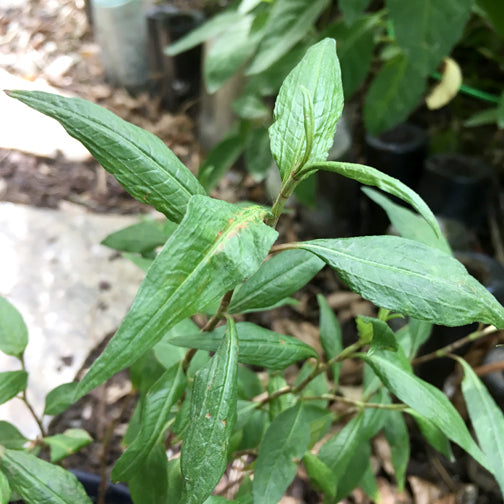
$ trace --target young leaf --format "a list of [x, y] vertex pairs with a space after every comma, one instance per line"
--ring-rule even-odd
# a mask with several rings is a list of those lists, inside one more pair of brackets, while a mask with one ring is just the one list
[[[317, 358], [316, 350], [293, 337], [277, 333], [248, 322], [236, 323], [240, 347], [238, 361], [244, 364], [263, 366], [270, 369], [284, 369], [294, 362], [311, 357]], [[224, 326], [210, 332], [192, 334], [177, 336], [168, 340], [172, 345], [215, 351], [221, 343], [225, 329]]]
[[192, 315], [218, 299], [255, 271], [266, 256], [277, 235], [276, 231], [261, 222], [266, 210], [259, 207], [242, 208], [203, 196], [194, 196], [190, 201], [186, 216], [155, 259], [140, 287], [132, 307], [115, 335], [80, 383], [76, 395], [81, 396], [123, 368], [127, 367], [162, 338], [166, 332], [178, 322]]
[[334, 172], [369, 186], [375, 186], [386, 192], [395, 196], [401, 199], [412, 206], [428, 223], [437, 236], [441, 236], [439, 225], [434, 215], [430, 209], [417, 193], [400, 181], [378, 170], [368, 166], [351, 163], [332, 161], [327, 162], [317, 162], [307, 166], [301, 171], [312, 172], [319, 169], [327, 171]]
[[276, 504], [280, 499], [296, 475], [297, 467], [296, 460], [300, 460], [306, 450], [310, 438], [308, 421], [304, 418], [302, 401], [298, 401], [297, 405], [286, 410], [274, 419], [265, 434], [260, 446], [254, 474], [253, 489], [254, 502], [259, 502], [263, 504]]
[[28, 440], [28, 439], [23, 436], [15, 426], [8, 422], [4, 421], [0, 421], [0, 445], [6, 447], [4, 448], [21, 450], [24, 446]]
[[424, 76], [437, 67], [443, 58], [448, 55], [453, 47], [462, 35], [464, 27], [471, 14], [473, 0], [445, 0], [441, 2], [422, 1], [412, 2], [405, 2], [401, 0], [387, 0], [386, 4], [394, 29], [395, 36], [399, 45], [408, 59]]
[[411, 112], [419, 103], [426, 86], [426, 77], [419, 72], [408, 58], [401, 54], [386, 62], [372, 82], [365, 99], [363, 113], [366, 130], [373, 135], [378, 135], [405, 120]]
[[467, 362], [460, 358], [457, 359], [464, 369], [464, 378], [462, 382], [462, 390], [469, 414], [473, 426], [480, 445], [489, 462], [490, 467], [499, 485], [501, 491], [504, 495], [504, 474], [502, 470], [502, 466], [504, 458], [504, 416], [501, 408], [499, 408], [484, 385]]
[[395, 203], [384, 195], [377, 191], [367, 187], [363, 187], [362, 190], [365, 194], [382, 208], [387, 214], [392, 224], [402, 237], [418, 241], [447, 253], [451, 255], [451, 249], [445, 237], [441, 234], [437, 234], [429, 224], [418, 215], [406, 208]]
[[22, 355], [28, 342], [28, 331], [22, 316], [19, 312], [8, 300], [0, 296], [0, 351], [8, 355], [19, 357]]
[[378, 375], [388, 389], [406, 404], [428, 419], [453, 441], [460, 446], [485, 467], [489, 467], [485, 457], [473, 440], [463, 420], [445, 395], [438, 389], [415, 376], [411, 370], [407, 370], [396, 362], [399, 358], [399, 352], [382, 351], [371, 355], [361, 355], [362, 359], [368, 363]]
[[29, 106], [59, 121], [69, 134], [84, 144], [105, 169], [115, 176], [124, 188], [138, 200], [151, 205], [164, 214], [171, 220], [178, 223], [184, 215], [191, 196], [205, 193], [203, 188], [192, 174], [160, 139], [148, 132], [123, 120], [104, 108], [80, 98], [68, 98], [44, 92], [34, 91], [10, 91], [9, 96], [17, 99]]
[[385, 436], [390, 447], [392, 464], [395, 470], [396, 479], [399, 492], [403, 492], [405, 483], [407, 465], [410, 458], [410, 442], [408, 429], [402, 412], [396, 411], [388, 411], [386, 420], [384, 424], [384, 428]]
[[379, 350], [397, 350], [398, 345], [393, 331], [384, 321], [372, 317], [362, 316], [358, 316], [356, 319], [357, 328], [361, 339], [369, 338], [370, 347], [368, 353], [370, 355]]
[[0, 372], [0, 405], [6, 402], [15, 396], [26, 388], [28, 375], [25, 371], [9, 371], [5, 372]]
[[8, 479], [4, 472], [0, 471], [0, 504], [7, 504], [10, 502], [11, 492], [10, 486], [8, 480]]
[[[320, 340], [327, 359], [329, 360], [337, 355], [343, 350], [341, 326], [333, 311], [328, 304], [326, 300], [322, 295], [318, 294], [317, 299], [320, 310]], [[331, 366], [333, 377], [334, 386], [337, 387], [339, 380], [339, 376], [341, 368], [341, 363], [336, 363]]]
[[318, 17], [328, 4], [328, 0], [276, 0], [271, 10], [262, 40], [254, 57], [247, 70], [247, 75], [259, 74], [271, 66], [291, 49], [307, 34]]
[[229, 308], [229, 313], [242, 313], [251, 311], [264, 310], [276, 305], [281, 301], [296, 292], [307, 284], [324, 266], [324, 262], [312, 254], [299, 250], [289, 250], [277, 254], [268, 261], [261, 265], [257, 272], [235, 290]]
[[196, 374], [191, 401], [191, 422], [183, 440], [181, 456], [181, 467], [184, 480], [184, 494], [182, 504], [201, 504], [210, 495], [224, 473], [227, 461], [229, 440], [236, 420], [237, 402], [237, 373], [238, 339], [233, 319], [228, 319], [226, 335], [216, 353], [207, 366]]
[[172, 407], [181, 396], [185, 389], [187, 381], [180, 362], [176, 363], [163, 374], [150, 389], [142, 403], [140, 431], [133, 441], [117, 461], [113, 469], [111, 477], [115, 480], [124, 481], [131, 479], [134, 472], [138, 472], [139, 468], [143, 466], [149, 458], [151, 452], [164, 432], [169, 413]]
[[486, 288], [469, 275], [463, 265], [451, 256], [415, 241], [393, 236], [370, 236], [364, 237], [337, 239], [321, 239], [298, 243], [297, 247], [311, 251], [330, 265], [350, 288], [378, 306], [399, 312], [417, 318], [448, 326], [458, 326], [476, 321], [492, 324], [498, 327], [504, 327], [504, 309]]
[[151, 219], [146, 220], [122, 229], [107, 236], [101, 243], [101, 244], [113, 249], [133, 253], [143, 253], [151, 251], [157, 247], [162, 246], [177, 227], [175, 223], [168, 221], [164, 223]]
[[17, 450], [9, 450], [0, 446], [0, 468], [7, 476], [11, 489], [21, 495], [25, 501], [36, 503], [81, 504], [91, 504], [91, 500], [86, 494], [83, 487], [72, 473], [58, 466], [42, 460], [33, 455]]
[[76, 429], [68, 429], [62, 434], [57, 434], [53, 436], [45, 437], [42, 441], [49, 446], [50, 450], [50, 459], [52, 463], [58, 462], [64, 458], [75, 453], [92, 442], [93, 440], [89, 433], [82, 429], [74, 428]]
[[[295, 67], [284, 81], [277, 98], [274, 111], [274, 122], [270, 128], [271, 150], [274, 158], [280, 170], [281, 178], [283, 182], [304, 163], [309, 162], [325, 161], [329, 150], [333, 144], [336, 125], [343, 109], [343, 94], [339, 64], [336, 54], [334, 40], [325, 39], [309, 49], [299, 64]], [[307, 99], [313, 110], [312, 122], [313, 132], [310, 138], [306, 139], [305, 122], [307, 115]], [[307, 150], [311, 141], [311, 149]]]

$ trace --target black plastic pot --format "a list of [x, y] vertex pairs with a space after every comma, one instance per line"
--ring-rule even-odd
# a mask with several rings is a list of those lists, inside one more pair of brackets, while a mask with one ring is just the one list
[[[124, 485], [120, 484], [113, 484], [109, 483], [107, 486], [106, 496], [106, 504], [133, 504], [128, 488]], [[93, 502], [96, 502], [96, 498], [98, 497], [98, 490], [100, 485], [101, 479], [99, 476], [78, 470], [72, 470], [71, 472], [75, 475], [85, 488], [86, 492]]]
[[428, 150], [428, 136], [422, 128], [409, 123], [404, 123], [378, 136], [365, 135], [367, 164], [391, 176], [400, 180], [410, 187], [415, 188], [419, 182]]
[[172, 58], [164, 54], [165, 48], [203, 23], [205, 17], [202, 12], [195, 10], [183, 10], [168, 4], [161, 4], [150, 7], [146, 12], [148, 31], [151, 80], [151, 94], [161, 97], [163, 105], [168, 109], [173, 111], [185, 100], [198, 97], [201, 77], [201, 45]]
[[[365, 144], [366, 164], [400, 180], [411, 188], [415, 189], [420, 179], [428, 151], [428, 136], [422, 128], [409, 123], [404, 123], [378, 136], [366, 135]], [[389, 223], [388, 218], [383, 210], [366, 198], [363, 201], [363, 218], [363, 234], [381, 234], [385, 233]], [[393, 200], [399, 204], [404, 205], [402, 201], [392, 196]]]
[[478, 158], [457, 154], [439, 154], [430, 157], [426, 160], [424, 173], [420, 182], [418, 191], [423, 198], [436, 215], [457, 219], [469, 227], [476, 228], [481, 225], [486, 214], [486, 207], [493, 176], [493, 169]]

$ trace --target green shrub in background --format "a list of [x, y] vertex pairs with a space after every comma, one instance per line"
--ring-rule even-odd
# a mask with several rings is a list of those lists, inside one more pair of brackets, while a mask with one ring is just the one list
[[[112, 479], [127, 482], [137, 504], [227, 502], [225, 498], [211, 495], [229, 464], [239, 459], [245, 473], [233, 503], [276, 504], [294, 478], [299, 464], [303, 464], [314, 488], [324, 494], [326, 503], [338, 502], [359, 485], [374, 499], [379, 494], [370, 463], [371, 439], [383, 430], [390, 446], [399, 489], [403, 489], [410, 450], [405, 416], [412, 416], [429, 443], [450, 458], [450, 441], [457, 444], [492, 473], [503, 491], [504, 417], [468, 364], [456, 356], [465, 371], [462, 388], [479, 447], [461, 417], [443, 393], [414, 375], [411, 362], [433, 323], [454, 326], [476, 321], [493, 325], [470, 336], [472, 340], [504, 326], [504, 307], [453, 258], [431, 211], [417, 195], [401, 182], [365, 165], [325, 161], [343, 105], [343, 92], [334, 40], [326, 38], [311, 47], [285, 80], [279, 92], [269, 133], [271, 152], [279, 168], [282, 186], [272, 208], [231, 204], [209, 197], [197, 180], [159, 139], [89, 102], [40, 92], [10, 91], [9, 95], [58, 120], [75, 137], [139, 200], [148, 202], [167, 217], [169, 224], [156, 227], [142, 239], [141, 227], [107, 239], [141, 258], [147, 273], [131, 308], [112, 340], [80, 382], [65, 384], [52, 391], [46, 399], [45, 414], [57, 414], [122, 369], [130, 367], [132, 382], [140, 397], [124, 440], [125, 450], [113, 468]], [[381, 236], [279, 243], [276, 227], [286, 201], [299, 182], [322, 169], [397, 196], [419, 213], [399, 207], [371, 188], [368, 193], [386, 209], [399, 231], [409, 237]], [[292, 303], [291, 295], [305, 285], [326, 264], [352, 289], [381, 308], [377, 318], [357, 317], [358, 341], [344, 348], [338, 322], [323, 296], [319, 296], [321, 356], [308, 344], [248, 322], [235, 322], [235, 315]], [[36, 458], [41, 446], [49, 446], [54, 462], [90, 441], [82, 431], [62, 435], [57, 441], [44, 437], [27, 444], [14, 425], [0, 421], [0, 504], [8, 503], [10, 494], [19, 495], [28, 503], [90, 503], [73, 476], [60, 467]], [[27, 332], [19, 313], [4, 299], [0, 304], [0, 350], [23, 361]], [[337, 385], [342, 362], [350, 358], [364, 361], [363, 393], [359, 401], [344, 396]], [[23, 370], [4, 372], [0, 378], [0, 399], [2, 403], [19, 394], [23, 397], [27, 373]], [[409, 323], [395, 334], [387, 323], [393, 311], [409, 317]], [[288, 383], [283, 371], [294, 362], [300, 366], [296, 380]], [[197, 313], [206, 314], [208, 322], [201, 330], [190, 318]], [[165, 454], [181, 441], [180, 458]], [[335, 413], [333, 404], [347, 405], [345, 417]], [[249, 366], [266, 368], [263, 381]], [[131, 232], [146, 246], [132, 246]], [[447, 355], [452, 347], [441, 350], [438, 355]], [[154, 248], [167, 240], [157, 255]]]
[[[205, 188], [212, 189], [222, 175], [243, 153], [248, 170], [258, 181], [264, 176], [272, 161], [270, 156], [261, 154], [268, 139], [267, 129], [272, 121], [268, 98], [276, 95], [285, 77], [297, 63], [309, 46], [325, 37], [336, 38], [346, 101], [367, 81], [362, 112], [364, 125], [369, 133], [377, 135], [407, 119], [411, 112], [419, 106], [428, 89], [428, 80], [459, 42], [474, 47], [478, 59], [494, 66], [496, 75], [500, 73], [503, 63], [504, 38], [502, 31], [504, 4], [490, 0], [445, 0], [441, 2], [390, 0], [373, 3], [373, 12], [368, 11], [370, 0], [243, 0], [232, 4], [200, 27], [166, 48], [167, 55], [175, 55], [206, 41], [213, 42], [204, 61], [203, 76], [207, 92], [214, 93], [238, 71], [245, 75], [245, 84], [242, 94], [232, 105], [239, 120], [223, 141], [209, 153], [198, 176]], [[501, 84], [497, 81], [497, 95], [481, 92], [474, 88], [489, 85], [472, 79], [472, 87], [463, 86], [462, 90], [493, 104], [473, 117], [463, 117], [468, 126], [494, 123], [504, 128], [504, 95]], [[474, 27], [467, 31], [468, 42], [461, 38], [473, 12]], [[468, 62], [469, 69], [479, 78], [479, 72]]]

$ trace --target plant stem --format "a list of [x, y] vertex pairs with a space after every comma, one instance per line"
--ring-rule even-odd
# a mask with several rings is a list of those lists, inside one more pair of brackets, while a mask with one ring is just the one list
[[288, 178], [286, 182], [282, 184], [281, 190], [276, 200], [273, 205], [272, 210], [272, 216], [266, 219], [265, 223], [271, 227], [275, 228], [280, 216], [287, 201], [290, 196], [294, 190], [299, 181], [299, 179], [295, 177], [295, 173], [291, 173], [290, 177]]
[[[37, 414], [29, 401], [27, 397], [26, 390], [23, 390], [20, 398], [28, 409], [30, 413], [34, 419], [41, 433], [42, 438], [46, 437], [47, 434], [43, 425], [42, 420]], [[26, 368], [24, 359], [24, 355], [20, 355], [22, 356], [18, 358], [21, 364], [22, 370], [26, 372]]]
[[488, 326], [484, 329], [475, 331], [467, 336], [435, 351], [417, 358], [412, 361], [413, 366], [441, 357], [446, 357], [455, 350], [468, 343], [487, 336], [499, 331], [500, 330], [493, 326]]
[[226, 311], [230, 304], [234, 289], [232, 289], [225, 294], [222, 299], [218, 309], [216, 313], [211, 318], [203, 328], [201, 332], [208, 332], [213, 330], [216, 326], [219, 321], [223, 318]]
[[355, 400], [347, 398], [333, 394], [323, 394], [319, 396], [307, 396], [303, 397], [303, 400], [326, 400], [344, 403], [355, 406], [360, 409], [367, 408], [379, 409], [394, 410], [404, 410], [409, 407], [405, 404], [392, 404], [370, 403], [360, 400]]

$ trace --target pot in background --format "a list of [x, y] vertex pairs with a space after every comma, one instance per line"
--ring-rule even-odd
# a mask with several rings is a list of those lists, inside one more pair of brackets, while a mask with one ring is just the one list
[[[70, 470], [82, 484], [86, 492], [93, 502], [95, 502], [98, 495], [98, 490], [100, 485], [101, 479], [99, 476], [80, 470]], [[128, 488], [122, 484], [114, 484], [108, 483], [106, 495], [106, 504], [133, 504]]]
[[493, 176], [493, 168], [477, 158], [458, 154], [438, 154], [430, 157], [426, 160], [424, 173], [420, 182], [418, 192], [436, 215], [458, 220], [470, 228], [477, 228], [482, 225], [486, 216], [486, 207]]

